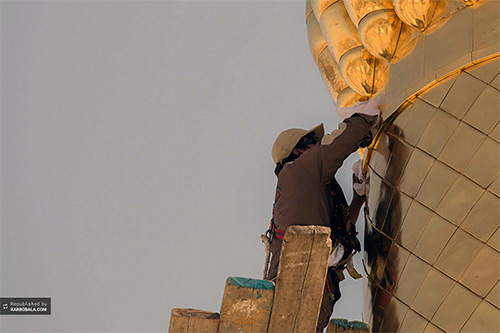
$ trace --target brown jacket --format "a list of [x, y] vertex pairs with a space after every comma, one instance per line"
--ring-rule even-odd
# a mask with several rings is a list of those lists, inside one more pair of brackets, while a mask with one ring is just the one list
[[[321, 143], [308, 150], [292, 162], [285, 165], [278, 175], [277, 187], [275, 196], [274, 221], [276, 228], [285, 231], [289, 225], [318, 225], [330, 227], [330, 218], [332, 211], [329, 198], [330, 192], [330, 185], [338, 169], [342, 166], [343, 162], [349, 155], [357, 150], [376, 122], [377, 117], [356, 114], [340, 123], [338, 129], [324, 136]], [[268, 277], [270, 279], [276, 278], [282, 241], [275, 237], [271, 247], [272, 257]]]

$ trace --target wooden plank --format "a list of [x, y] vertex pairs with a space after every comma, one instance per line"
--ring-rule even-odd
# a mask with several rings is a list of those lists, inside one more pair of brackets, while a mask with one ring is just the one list
[[359, 321], [349, 321], [346, 319], [342, 319], [334, 318], [336, 319], [331, 319], [327, 328], [327, 333], [370, 333], [370, 326], [368, 323]]
[[183, 308], [174, 308], [171, 312], [171, 316], [169, 328], [169, 333], [215, 333], [218, 331], [219, 319], [220, 317], [218, 313], [193, 309]]
[[269, 332], [315, 332], [320, 309], [327, 272], [328, 260], [331, 251], [330, 228], [318, 226], [298, 226], [294, 225], [287, 228], [282, 247], [280, 262], [276, 283], [274, 301], [269, 326]]
[[219, 332], [266, 332], [273, 301], [274, 289], [274, 283], [270, 281], [238, 277], [228, 277], [226, 284], [220, 312], [220, 316]]

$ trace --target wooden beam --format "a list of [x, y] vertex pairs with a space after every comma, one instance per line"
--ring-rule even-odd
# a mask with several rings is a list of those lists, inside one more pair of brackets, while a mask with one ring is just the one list
[[274, 289], [274, 283], [270, 281], [238, 277], [227, 277], [226, 284], [220, 314], [219, 332], [227, 333], [232, 332], [267, 332], [269, 318], [273, 301]]
[[327, 333], [370, 333], [370, 326], [368, 323], [359, 321], [349, 321], [346, 319], [339, 319], [331, 319], [327, 328]]
[[174, 308], [171, 312], [171, 316], [169, 328], [169, 333], [198, 333], [202, 332], [211, 333], [217, 333], [220, 317], [218, 313], [186, 308]]
[[288, 227], [283, 242], [275, 290], [274, 301], [269, 326], [269, 332], [315, 332], [320, 309], [327, 272], [328, 260], [331, 251], [330, 228], [319, 226], [293, 226]]

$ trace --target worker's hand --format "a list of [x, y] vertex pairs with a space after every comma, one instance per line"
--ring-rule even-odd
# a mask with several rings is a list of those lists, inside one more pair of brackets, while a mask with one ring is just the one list
[[371, 100], [360, 102], [358, 102], [351, 106], [347, 107], [342, 107], [336, 110], [339, 115], [341, 121], [348, 118], [357, 113], [360, 114], [364, 114], [370, 116], [376, 117], [380, 115], [380, 111], [376, 102], [372, 98]]
[[369, 183], [367, 179], [365, 177], [362, 171], [362, 161], [359, 159], [354, 163], [352, 167], [353, 175], [353, 192], [354, 198], [359, 197], [364, 200], [369, 190]]

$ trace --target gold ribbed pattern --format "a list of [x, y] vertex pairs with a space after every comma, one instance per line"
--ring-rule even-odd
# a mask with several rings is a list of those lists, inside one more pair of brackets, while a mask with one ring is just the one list
[[[324, 51], [325, 43], [341, 71], [342, 78], [349, 87], [360, 96], [341, 100], [351, 103], [368, 98], [372, 98], [383, 90], [388, 80], [391, 68], [385, 63], [395, 63], [412, 53], [420, 38], [419, 34], [424, 31], [429, 32], [446, 22], [447, 18], [468, 6], [473, 7], [483, 2], [451, 0], [306, 0], [306, 19], [310, 48], [314, 59], [319, 68], [325, 83], [332, 96], [333, 103], [338, 102], [339, 91], [338, 87], [342, 86], [337, 79], [333, 80], [324, 77], [324, 73], [332, 72], [333, 64], [328, 61], [318, 62], [320, 54]], [[331, 84], [335, 81], [335, 89]], [[312, 20], [313, 15], [317, 20]], [[324, 60], [328, 57], [323, 55]]]
[[406, 0], [394, 0], [394, 7], [396, 12], [403, 22], [416, 29], [419, 31], [423, 31], [428, 28], [433, 21], [435, 22], [442, 18], [446, 8], [448, 0], [430, 1], [432, 0], [414, 0], [410, 1]]
[[392, 0], [345, 0], [344, 3], [347, 10], [352, 20], [357, 27], [360, 21], [367, 15], [371, 13], [379, 10], [392, 9], [394, 8], [394, 4]]
[[414, 33], [411, 27], [401, 21], [392, 9], [384, 9], [370, 13], [363, 18], [359, 25], [359, 35], [362, 42], [366, 49], [377, 58], [380, 58], [392, 63], [396, 62], [406, 56], [413, 50], [412, 47], [407, 47], [412, 39]]

